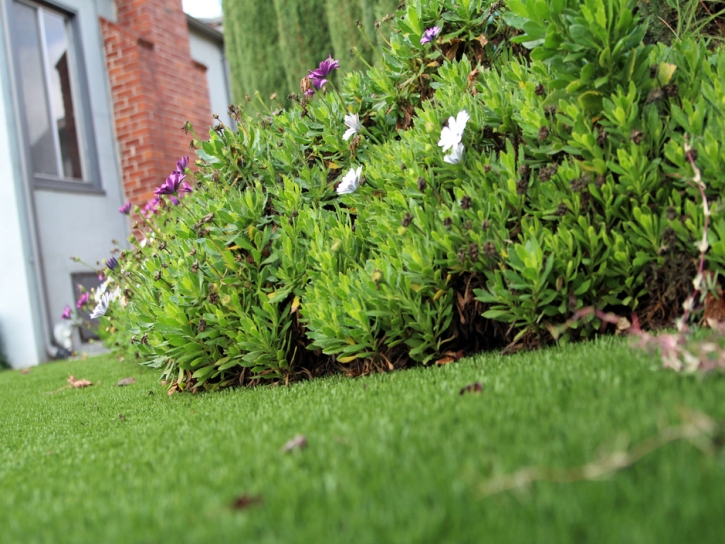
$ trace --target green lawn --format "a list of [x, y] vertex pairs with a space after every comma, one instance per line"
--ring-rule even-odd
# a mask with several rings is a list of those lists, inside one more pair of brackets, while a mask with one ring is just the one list
[[[656, 434], [663, 425], [680, 423], [680, 408], [698, 409], [719, 420], [725, 419], [725, 377], [700, 378], [656, 370], [651, 357], [630, 350], [626, 341], [609, 338], [592, 343], [506, 357], [490, 354], [443, 366], [354, 379], [337, 377], [283, 387], [167, 397], [153, 371], [103, 358], [43, 366], [28, 373], [0, 372], [0, 541], [4, 543], [154, 543], [158, 542], [367, 543], [722, 543], [725, 533], [725, 452], [709, 457], [685, 441], [663, 447], [632, 467], [602, 481], [569, 484], [535, 483], [524, 493], [505, 493], [481, 500], [476, 489], [486, 478], [532, 465], [564, 467], [587, 463], [625, 434], [635, 442]], [[48, 394], [63, 386], [69, 374], [96, 382], [94, 387]], [[280, 447], [296, 434], [306, 434], [309, 447], [284, 455]], [[261, 495], [263, 502], [240, 511], [231, 508], [235, 497]], [[476, 380], [486, 385], [482, 394], [459, 396], [459, 389]], [[135, 376], [137, 385], [114, 387], [119, 378]]]

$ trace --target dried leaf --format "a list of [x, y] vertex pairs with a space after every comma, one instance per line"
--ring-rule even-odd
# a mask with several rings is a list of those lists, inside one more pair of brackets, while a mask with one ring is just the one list
[[236, 498], [232, 504], [232, 508], [236, 510], [243, 510], [251, 506], [262, 503], [263, 499], [261, 495], [257, 495], [253, 496], [251, 495], [245, 494]]
[[445, 53], [446, 59], [447, 57], [449, 61], [453, 61], [456, 56], [458, 49], [460, 45], [460, 40], [455, 39], [451, 41], [450, 45]]
[[122, 421], [124, 421], [126, 419], [124, 415], [123, 414], [119, 414], [119, 415], [118, 419]]
[[626, 317], [620, 317], [618, 321], [616, 326], [618, 332], [629, 330], [631, 328], [632, 324]]
[[116, 385], [118, 387], [131, 385], [137, 383], [134, 377], [129, 377], [119, 381]]
[[705, 321], [708, 327], [720, 333], [725, 332], [725, 322], [721, 321], [718, 321], [712, 318], [707, 318]]
[[460, 390], [460, 395], [465, 395], [463, 394], [470, 393], [477, 394], [482, 392], [484, 388], [483, 384], [480, 382], [474, 382], [476, 383], [469, 384]]
[[301, 450], [306, 448], [308, 444], [306, 437], [303, 435], [297, 435], [285, 444], [282, 449], [283, 453], [288, 453], [294, 450]]
[[26, 375], [30, 373], [31, 369], [30, 368], [26, 368], [22, 370], [19, 372], [23, 375]]
[[[723, 297], [722, 289], [718, 289], [717, 296], [711, 292], [708, 292], [705, 298], [704, 305], [704, 313], [703, 317], [705, 322], [709, 323], [721, 323], [725, 322], [725, 297]], [[717, 330], [717, 326], [712, 328]]]
[[70, 375], [67, 381], [69, 385], [70, 385], [75, 388], [83, 388], [94, 385], [93, 384], [93, 383], [85, 379], [77, 380], [74, 376]]
[[445, 365], [456, 361], [456, 359], [452, 357], [448, 356], [446, 356], [436, 361], [437, 366], [438, 365]]
[[463, 350], [459, 350], [455, 352], [451, 351], [445, 351], [444, 355], [452, 357], [457, 361], [463, 358], [464, 356], [464, 352]]
[[480, 73], [478, 69], [473, 69], [468, 75], [467, 81], [468, 80], [467, 88], [469, 88], [474, 84], [478, 77]]

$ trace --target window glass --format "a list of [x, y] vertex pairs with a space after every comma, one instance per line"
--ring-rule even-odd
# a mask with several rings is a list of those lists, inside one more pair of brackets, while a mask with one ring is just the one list
[[32, 165], [35, 173], [59, 176], [58, 163], [53, 133], [51, 129], [49, 110], [47, 102], [44, 65], [40, 41], [40, 35], [36, 9], [16, 1], [14, 5], [15, 17], [15, 46], [19, 69], [21, 104], [25, 110]]
[[82, 178], [81, 164], [73, 102], [73, 92], [71, 81], [69, 42], [65, 17], [56, 14], [43, 9], [42, 13], [44, 22], [45, 38], [50, 76], [49, 89], [52, 108], [52, 121], [57, 130], [63, 171], [63, 175], [68, 178]]
[[21, 103], [24, 108], [30, 149], [31, 168], [36, 175], [56, 177], [66, 179], [82, 180], [83, 174], [77, 119], [74, 105], [73, 58], [67, 17], [45, 8], [32, 6], [16, 0], [14, 4], [15, 22], [15, 42], [20, 84]]

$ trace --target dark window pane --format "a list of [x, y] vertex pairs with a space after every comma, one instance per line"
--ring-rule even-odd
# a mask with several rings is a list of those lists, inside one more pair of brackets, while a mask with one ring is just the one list
[[62, 16], [43, 10], [45, 38], [49, 68], [49, 89], [52, 109], [60, 147], [63, 175], [68, 178], [82, 179], [81, 162], [78, 141], [71, 83], [71, 73], [69, 63], [69, 42], [66, 21]]
[[[89, 293], [93, 290], [98, 288], [101, 284], [97, 273], [87, 273], [75, 273], [71, 275], [74, 288], [76, 304], [84, 291]], [[84, 324], [80, 329], [81, 340], [85, 343], [91, 340], [98, 340], [99, 338], [96, 332], [97, 325], [97, 321], [91, 322], [90, 315], [88, 310], [92, 310], [96, 304], [92, 297], [89, 303], [85, 308], [76, 309], [78, 316], [82, 319]]]
[[58, 176], [58, 162], [47, 102], [44, 64], [41, 49], [36, 9], [20, 3], [14, 2], [15, 22], [15, 46], [19, 70], [20, 81], [21, 103], [25, 110], [33, 173], [53, 175]]

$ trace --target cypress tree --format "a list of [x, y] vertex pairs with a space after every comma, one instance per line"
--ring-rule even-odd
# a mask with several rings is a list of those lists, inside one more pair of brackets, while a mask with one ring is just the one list
[[[285, 69], [288, 87], [294, 90], [298, 90], [300, 80], [307, 75], [308, 71], [317, 67], [319, 63], [333, 53], [333, 48], [327, 23], [326, 8], [326, 0], [273, 0], [277, 15], [279, 39], [280, 56]], [[263, 0], [259, 4], [270, 3]]]
[[384, 46], [383, 39], [380, 34], [381, 33], [388, 39], [391, 33], [391, 26], [386, 23], [380, 25], [380, 33], [374, 28], [374, 23], [382, 21], [387, 15], [395, 14], [398, 6], [402, 3], [401, 0], [359, 0], [361, 7], [364, 21], [371, 40], [379, 47]]
[[246, 94], [253, 97], [257, 90], [266, 102], [272, 93], [277, 93], [283, 102], [289, 91], [281, 58], [279, 42], [278, 24], [275, 7], [271, 2], [252, 0], [223, 0], [226, 54], [229, 61], [232, 83], [232, 93], [236, 102], [240, 103]]
[[[367, 66], [358, 58], [348, 59], [351, 48], [357, 48], [361, 55], [370, 65], [376, 61], [371, 45], [377, 48], [383, 47], [384, 43], [381, 33], [389, 40], [390, 27], [387, 23], [380, 26], [380, 32], [375, 28], [375, 21], [381, 21], [387, 14], [394, 14], [401, 0], [327, 0], [326, 5], [329, 30], [336, 58], [345, 59], [342, 68], [348, 70], [364, 70]], [[357, 25], [358, 21], [362, 24], [369, 39], [365, 38]]]
[[359, 58], [350, 56], [350, 51], [355, 47], [368, 63], [372, 63], [373, 52], [368, 42], [357, 27], [357, 21], [363, 24], [368, 35], [374, 43], [375, 37], [375, 30], [373, 26], [373, 19], [365, 20], [363, 4], [366, 4], [365, 0], [327, 0], [326, 4], [328, 24], [335, 57], [345, 61], [340, 64], [344, 70], [365, 70], [365, 65]]

